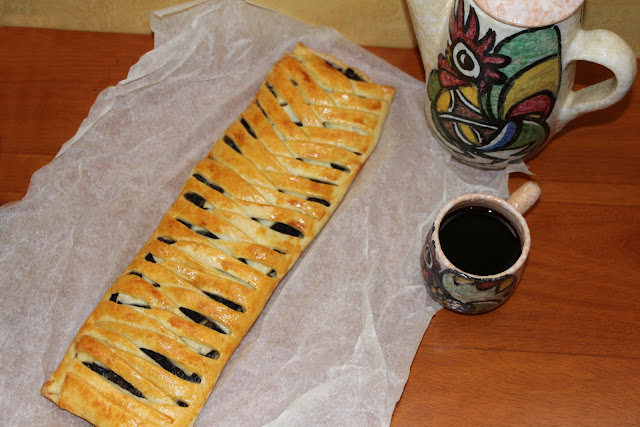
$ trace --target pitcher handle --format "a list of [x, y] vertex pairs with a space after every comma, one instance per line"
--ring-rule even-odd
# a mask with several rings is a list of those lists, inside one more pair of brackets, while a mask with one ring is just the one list
[[635, 56], [632, 50], [624, 40], [613, 32], [601, 30], [580, 30], [567, 49], [567, 64], [580, 60], [588, 61], [599, 64], [611, 70], [615, 76], [604, 81], [588, 86], [577, 91], [571, 91], [561, 107], [558, 117], [558, 129], [562, 127], [568, 122], [585, 113], [606, 108], [616, 103], [629, 91], [637, 74], [637, 64]]

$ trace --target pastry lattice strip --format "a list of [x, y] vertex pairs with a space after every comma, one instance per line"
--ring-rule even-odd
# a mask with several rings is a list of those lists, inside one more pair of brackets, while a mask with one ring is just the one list
[[209, 154], [196, 165], [181, 192], [143, 248], [109, 290], [77, 334], [58, 368], [42, 387], [43, 395], [65, 409], [99, 426], [138, 423], [144, 425], [193, 425], [226, 362], [261, 312], [274, 289], [329, 218], [375, 146], [395, 92], [393, 88], [372, 83], [366, 75], [333, 58], [299, 44], [273, 67], [251, 104], [214, 145]]

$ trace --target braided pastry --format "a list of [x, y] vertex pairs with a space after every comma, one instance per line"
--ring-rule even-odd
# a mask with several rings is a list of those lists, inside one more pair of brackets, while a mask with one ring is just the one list
[[273, 67], [251, 104], [215, 144], [209, 154], [196, 165], [178, 197], [142, 249], [108, 291], [76, 335], [60, 365], [42, 387], [42, 394], [59, 406], [97, 425], [193, 425], [224, 366], [261, 312], [274, 289], [329, 218], [375, 146], [395, 92], [393, 88], [372, 83], [367, 76], [331, 57], [299, 44]]

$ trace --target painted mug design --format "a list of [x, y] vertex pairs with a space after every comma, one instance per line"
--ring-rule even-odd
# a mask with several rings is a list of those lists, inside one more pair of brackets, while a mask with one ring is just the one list
[[445, 307], [457, 312], [468, 314], [475, 314], [487, 312], [499, 306], [515, 292], [518, 283], [517, 276], [513, 274], [485, 277], [475, 277], [454, 269], [442, 269], [435, 255], [435, 243], [432, 237], [435, 230], [433, 226], [426, 239], [421, 256], [421, 268], [423, 281], [429, 293], [434, 300]]
[[481, 163], [488, 167], [503, 167], [507, 164], [521, 160], [540, 148], [550, 135], [550, 127], [547, 120], [553, 109], [560, 89], [562, 68], [560, 31], [556, 25], [539, 28], [525, 29], [498, 41], [496, 32], [490, 28], [483, 32], [474, 7], [470, 6], [466, 15], [463, 1], [459, 0], [452, 10], [449, 28], [449, 41], [445, 52], [438, 55], [438, 67], [431, 72], [426, 89], [431, 103], [431, 114], [435, 128], [441, 139], [459, 160], [473, 164]]

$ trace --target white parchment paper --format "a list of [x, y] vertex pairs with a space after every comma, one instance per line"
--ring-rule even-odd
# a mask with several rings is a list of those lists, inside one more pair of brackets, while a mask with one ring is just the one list
[[409, 375], [410, 365], [427, 326], [439, 307], [429, 299], [419, 277], [420, 245], [437, 210], [451, 197], [477, 190], [506, 197], [508, 172], [480, 171], [451, 161], [431, 136], [424, 117], [423, 84], [353, 44], [328, 27], [311, 27], [286, 16], [237, 0], [199, 2], [155, 13], [151, 18], [157, 46], [132, 67], [127, 79], [101, 93], [79, 130], [50, 164], [35, 173], [24, 200], [0, 210], [0, 425], [85, 425], [84, 421], [58, 408], [39, 394], [40, 386], [58, 365], [77, 330], [153, 230], [178, 193], [193, 166], [205, 154], [230, 123], [245, 109], [273, 64], [300, 41], [362, 70], [376, 81], [396, 87], [397, 94], [378, 145], [331, 220], [275, 292], [267, 307], [226, 367], [196, 425], [205, 426], [312, 425], [387, 426]]

